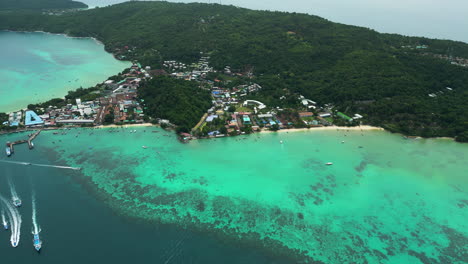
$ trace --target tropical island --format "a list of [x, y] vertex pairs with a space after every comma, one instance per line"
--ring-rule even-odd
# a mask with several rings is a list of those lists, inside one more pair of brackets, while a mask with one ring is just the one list
[[[14, 32], [0, 31], [3, 85], [0, 91], [0, 113], [0, 133], [8, 157], [1, 157], [0, 219], [13, 248], [2, 253], [3, 262], [32, 262], [45, 257], [52, 263], [93, 263], [97, 260], [118, 264], [139, 260], [144, 263], [399, 263], [465, 263], [467, 243], [467, 182], [468, 145], [452, 141], [466, 141], [466, 78], [468, 62], [465, 43], [382, 34], [366, 29], [336, 24], [310, 15], [256, 11], [220, 5], [132, 2], [109, 7], [87, 10], [48, 7], [31, 10], [0, 10], [0, 28]], [[450, 140], [409, 140], [420, 136], [451, 136]], [[177, 142], [174, 130], [184, 142], [194, 138], [203, 138], [185, 146]], [[407, 135], [394, 134], [369, 130], [382, 128]], [[31, 225], [34, 232], [19, 232]]]
[[[468, 141], [468, 43], [378, 33], [370, 29], [334, 23], [315, 16], [293, 13], [258, 11], [215, 4], [185, 4], [161, 2], [128, 2], [108, 7], [59, 13], [40, 10], [12, 11], [4, 8], [0, 13], [0, 30], [27, 31], [41, 31], [65, 34], [76, 37], [92, 37], [104, 43], [106, 50], [120, 60], [135, 61], [133, 67], [93, 87], [72, 92], [65, 98], [57, 98], [39, 105], [28, 105], [29, 109], [54, 121], [61, 114], [53, 111], [59, 109], [71, 120], [91, 120], [79, 125], [145, 122], [173, 125], [186, 137], [211, 137], [244, 134], [263, 129], [273, 130], [333, 125], [348, 126], [368, 124], [410, 136], [435, 137], [452, 137], [461, 142]], [[0, 114], [3, 129], [14, 129], [10, 122], [11, 115]], [[15, 124], [21, 125], [21, 118]]]

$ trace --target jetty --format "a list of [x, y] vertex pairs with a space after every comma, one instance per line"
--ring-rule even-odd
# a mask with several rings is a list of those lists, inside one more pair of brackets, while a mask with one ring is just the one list
[[28, 139], [26, 140], [20, 140], [12, 142], [7, 142], [7, 147], [9, 147], [12, 155], [14, 152], [14, 145], [17, 145], [27, 143], [30, 150], [34, 148], [34, 145], [33, 140], [40, 134], [41, 130], [39, 130], [32, 134], [30, 134], [28, 135]]

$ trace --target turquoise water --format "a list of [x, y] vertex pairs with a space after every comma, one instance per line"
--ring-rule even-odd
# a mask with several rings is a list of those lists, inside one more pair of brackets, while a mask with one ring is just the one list
[[[142, 127], [132, 134], [129, 129], [77, 129], [56, 135], [44, 131], [36, 141], [37, 150], [47, 155], [52, 162], [82, 167], [80, 180], [120, 215], [157, 223], [174, 225], [220, 236], [228, 240], [234, 240], [301, 261], [310, 260], [331, 263], [466, 263], [468, 236], [468, 194], [468, 145], [456, 143], [450, 140], [404, 140], [401, 136], [379, 131], [319, 131], [263, 134], [243, 137], [193, 141], [188, 144], [180, 144], [172, 133], [152, 127]], [[333, 162], [334, 166], [326, 166], [325, 162]], [[13, 136], [0, 138], [4, 141]]]
[[105, 81], [107, 77], [114, 75], [129, 66], [128, 62], [117, 61], [112, 55], [104, 51], [104, 46], [92, 39], [85, 39], [69, 38], [62, 35], [56, 35], [41, 33], [0, 32], [0, 78], [2, 82], [0, 89], [0, 112], [7, 112], [25, 108], [28, 104], [41, 102], [58, 97], [63, 97], [67, 92], [81, 87], [86, 88]]

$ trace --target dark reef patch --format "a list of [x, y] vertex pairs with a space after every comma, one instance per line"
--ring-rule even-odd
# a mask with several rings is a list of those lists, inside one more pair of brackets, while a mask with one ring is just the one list
[[[350, 187], [340, 187], [356, 180], [351, 173], [349, 182], [343, 183], [341, 179], [330, 173], [333, 169], [323, 170], [323, 163], [315, 160], [309, 160], [303, 164], [308, 170], [319, 169], [312, 181], [301, 189], [302, 193], [294, 192], [288, 193], [289, 204], [293, 207], [273, 205], [232, 196], [211, 195], [198, 186], [190, 190], [174, 188], [173, 192], [154, 184], [144, 184], [145, 177], [139, 178], [132, 170], [132, 166], [115, 166], [123, 162], [117, 155], [113, 157], [106, 151], [93, 152], [91, 171], [98, 171], [102, 168], [112, 168], [107, 172], [96, 174], [87, 173], [92, 176], [83, 177], [80, 172], [69, 172], [77, 182], [81, 183], [88, 191], [111, 206], [118, 214], [138, 221], [161, 225], [171, 225], [210, 234], [217, 237], [222, 241], [238, 241], [244, 245], [252, 246], [271, 255], [286, 256], [291, 259], [291, 263], [384, 263], [394, 255], [407, 254], [415, 257], [424, 263], [445, 263], [456, 264], [467, 263], [466, 246], [468, 242], [465, 235], [452, 229], [435, 224], [430, 217], [424, 217], [424, 212], [418, 211], [411, 212], [417, 224], [411, 223], [402, 229], [385, 226], [387, 222], [371, 214], [354, 218], [331, 213], [322, 219], [319, 214], [333, 207], [333, 196], [342, 191], [347, 191]], [[168, 181], [194, 183], [204, 187], [209, 184], [206, 176], [190, 177], [176, 171], [174, 166], [164, 166], [162, 176], [154, 173], [149, 176], [163, 177]], [[391, 210], [400, 205], [398, 193], [383, 194], [387, 208], [380, 206], [374, 210]], [[87, 151], [83, 151], [62, 162], [79, 163], [85, 165], [91, 160]], [[446, 246], [435, 243], [428, 233], [444, 236], [450, 241], [450, 245]], [[142, 161], [136, 158], [126, 157], [125, 164], [138, 164]], [[467, 200], [459, 200], [456, 205], [464, 210], [468, 204]], [[356, 170], [364, 171], [367, 165], [362, 161]], [[310, 239], [302, 241], [294, 241], [295, 236]], [[436, 248], [434, 255], [424, 247]], [[370, 242], [378, 238], [378, 248]], [[296, 248], [305, 249], [301, 251]]]
[[361, 161], [359, 165], [354, 168], [356, 171], [360, 173], [365, 170], [368, 164], [368, 162], [364, 160], [362, 161]]

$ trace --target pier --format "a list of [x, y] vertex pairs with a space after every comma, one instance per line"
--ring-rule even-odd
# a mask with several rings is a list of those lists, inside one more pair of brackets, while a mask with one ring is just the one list
[[29, 148], [30, 149], [34, 148], [33, 140], [40, 134], [41, 130], [39, 130], [34, 133], [29, 135], [27, 140], [20, 140], [12, 142], [7, 142], [7, 147], [9, 147], [12, 155], [14, 152], [14, 145], [17, 145], [27, 143]]

